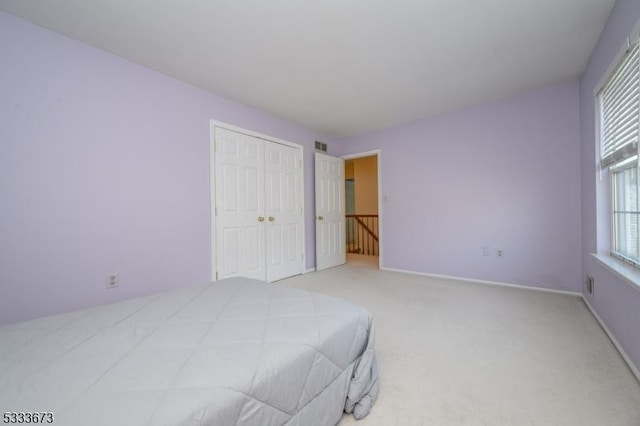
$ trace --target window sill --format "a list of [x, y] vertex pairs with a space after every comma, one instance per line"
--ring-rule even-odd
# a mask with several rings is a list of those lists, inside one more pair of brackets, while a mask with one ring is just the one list
[[624, 281], [635, 290], [640, 291], [640, 270], [624, 263], [623, 261], [609, 255], [591, 253], [591, 255], [602, 265], [608, 269]]

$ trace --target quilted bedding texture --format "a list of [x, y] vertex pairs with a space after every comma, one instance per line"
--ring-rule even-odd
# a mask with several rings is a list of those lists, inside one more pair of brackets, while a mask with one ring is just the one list
[[377, 396], [378, 377], [374, 346], [374, 334], [371, 314], [350, 302], [302, 290], [241, 278], [233, 278], [209, 285], [185, 288], [117, 303], [0, 327], [0, 412], [51, 412], [55, 417], [54, 425], [329, 425], [338, 423], [344, 410], [360, 418], [367, 415]]

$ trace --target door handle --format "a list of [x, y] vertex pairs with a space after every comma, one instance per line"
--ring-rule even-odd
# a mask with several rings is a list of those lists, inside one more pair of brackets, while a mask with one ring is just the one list
[[265, 218], [261, 216], [258, 217], [258, 222], [264, 222]]
[[317, 219], [321, 221], [324, 219], [323, 216], [318, 216]]
[[272, 216], [269, 216], [268, 220], [270, 221], [268, 222], [274, 222], [275, 220], [276, 219]]

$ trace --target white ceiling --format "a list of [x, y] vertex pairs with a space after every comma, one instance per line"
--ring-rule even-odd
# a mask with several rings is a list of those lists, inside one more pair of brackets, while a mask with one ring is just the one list
[[515, 95], [526, 91], [575, 79], [582, 73], [615, 0], [209, 0], [0, 0], [0, 9], [174, 77], [266, 111], [330, 136], [344, 136], [383, 128]]

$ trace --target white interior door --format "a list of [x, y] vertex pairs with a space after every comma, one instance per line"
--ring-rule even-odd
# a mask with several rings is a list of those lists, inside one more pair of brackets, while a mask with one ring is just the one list
[[345, 189], [344, 160], [319, 153], [315, 153], [315, 186], [316, 208], [316, 269], [321, 270], [346, 263], [345, 218]]
[[266, 226], [266, 238], [267, 248], [266, 252], [267, 276], [267, 281], [271, 282], [304, 272], [303, 245], [303, 203], [301, 150], [281, 144], [270, 142], [265, 142], [265, 196], [267, 221]]
[[215, 153], [216, 243], [216, 259], [218, 279], [235, 276], [243, 276], [262, 280], [266, 280], [265, 246], [264, 157], [264, 140], [226, 129], [215, 127]]

